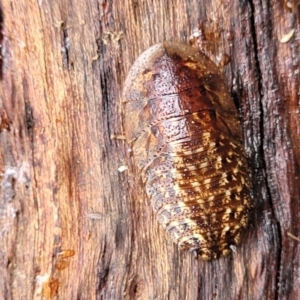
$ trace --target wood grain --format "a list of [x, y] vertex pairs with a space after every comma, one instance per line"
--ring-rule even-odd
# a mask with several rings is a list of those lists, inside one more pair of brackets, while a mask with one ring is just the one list
[[[300, 145], [299, 91], [300, 9], [297, 1], [220, 1], [179, 0], [113, 1], [97, 0], [27, 1], [5, 0], [1, 2], [0, 27], [1, 62], [0, 83], [0, 294], [0, 299], [284, 299], [296, 299], [300, 293], [299, 238], [300, 187], [299, 183]], [[187, 42], [201, 48], [217, 65], [224, 65], [225, 78], [237, 105], [244, 132], [245, 146], [252, 172], [254, 208], [250, 227], [241, 245], [232, 256], [209, 262], [198, 260], [177, 248], [157, 224], [139, 178], [133, 176], [133, 168], [123, 136], [122, 115], [123, 111], [121, 95], [125, 78], [132, 64], [141, 52], [150, 46], [164, 40]], [[294, 35], [285, 44], [279, 41], [294, 28]], [[127, 166], [128, 170], [118, 172], [119, 166]]]

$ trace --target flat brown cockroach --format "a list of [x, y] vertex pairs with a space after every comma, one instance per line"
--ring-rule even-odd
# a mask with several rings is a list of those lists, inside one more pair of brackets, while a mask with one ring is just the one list
[[227, 255], [230, 251], [230, 247], [239, 244], [242, 234], [248, 223], [250, 204], [250, 189], [249, 170], [242, 141], [242, 134], [237, 111], [232, 99], [226, 89], [222, 75], [218, 67], [204, 54], [185, 44], [166, 42], [153, 46], [140, 55], [132, 67], [126, 80], [123, 95], [125, 136], [132, 149], [133, 159], [145, 183], [146, 192], [159, 221], [173, 239], [181, 248], [199, 253], [203, 259], [207, 260]]

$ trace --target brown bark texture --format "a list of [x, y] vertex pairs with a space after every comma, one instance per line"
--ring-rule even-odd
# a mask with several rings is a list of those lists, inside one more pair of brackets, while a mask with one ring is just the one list
[[[147, 0], [143, 1], [131, 0], [86, 0], [38, 1], [2, 0], [0, 20], [1, 69], [0, 80], [0, 299], [175, 299], [298, 299], [300, 292], [300, 181], [299, 177], [300, 157], [300, 112], [299, 108], [300, 82], [300, 6], [297, 0], [215, 0]], [[224, 72], [226, 82], [238, 108], [244, 134], [245, 146], [251, 168], [253, 205], [250, 224], [241, 244], [230, 256], [207, 262], [181, 250], [172, 242], [157, 222], [145, 194], [141, 179], [135, 173], [126, 142], [123, 138], [122, 93], [125, 78], [131, 66], [140, 53], [152, 45], [165, 40], [191, 43], [206, 53]], [[129, 168], [122, 172], [121, 166]]]

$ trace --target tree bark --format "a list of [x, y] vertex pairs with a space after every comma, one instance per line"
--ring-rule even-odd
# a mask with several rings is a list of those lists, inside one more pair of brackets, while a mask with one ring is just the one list
[[[3, 0], [1, 4], [0, 27], [1, 62], [0, 89], [0, 299], [281, 299], [297, 299], [300, 294], [299, 244], [300, 240], [300, 182], [299, 177], [300, 155], [300, 112], [299, 108], [300, 82], [300, 20], [300, 7], [297, 1], [217, 0], [119, 1], [91, 0], [35, 1]], [[250, 225], [240, 246], [230, 256], [207, 262], [182, 251], [173, 243], [158, 224], [145, 194], [141, 179], [134, 173], [126, 142], [123, 138], [123, 124], [122, 90], [125, 78], [131, 66], [140, 53], [152, 45], [165, 40], [190, 43], [202, 50], [224, 70], [225, 79], [239, 110], [252, 177], [253, 208]]]

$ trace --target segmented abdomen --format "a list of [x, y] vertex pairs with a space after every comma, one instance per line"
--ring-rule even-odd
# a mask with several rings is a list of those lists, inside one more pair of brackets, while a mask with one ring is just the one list
[[140, 171], [145, 183], [146, 191], [158, 219], [175, 242], [185, 249], [198, 252], [205, 260], [229, 254], [231, 245], [237, 245], [248, 222], [250, 204], [249, 187], [249, 172], [242, 142], [242, 134], [235, 106], [224, 85], [223, 79], [218, 69], [205, 55], [186, 45], [166, 42], [151, 47], [138, 58], [127, 77], [123, 94], [125, 105], [125, 135], [133, 150], [133, 158]]

